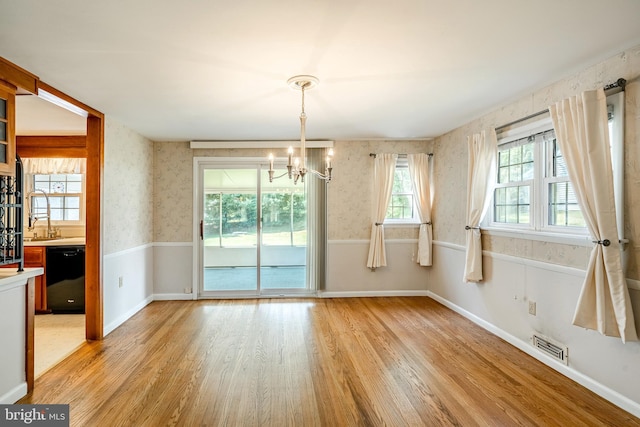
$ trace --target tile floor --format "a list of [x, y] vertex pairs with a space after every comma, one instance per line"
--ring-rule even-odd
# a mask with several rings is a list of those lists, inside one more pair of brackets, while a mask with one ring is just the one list
[[85, 342], [85, 314], [40, 314], [35, 316], [35, 377], [37, 377], [61, 361], [69, 355]]

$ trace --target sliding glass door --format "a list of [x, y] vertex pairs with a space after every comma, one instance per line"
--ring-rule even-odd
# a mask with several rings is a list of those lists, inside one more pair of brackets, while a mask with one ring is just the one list
[[[211, 162], [203, 162], [199, 167], [200, 234], [199, 297], [242, 297], [266, 294], [288, 294], [308, 291], [306, 266], [307, 252], [307, 219], [305, 186], [300, 184], [295, 185], [286, 178], [269, 183], [267, 171], [260, 163], [240, 165]], [[276, 171], [276, 175], [281, 175], [285, 171]]]

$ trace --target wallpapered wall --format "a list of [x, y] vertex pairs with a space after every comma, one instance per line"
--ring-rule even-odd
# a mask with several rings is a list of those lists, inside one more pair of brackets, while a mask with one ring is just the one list
[[105, 255], [153, 242], [153, 192], [154, 188], [153, 173], [153, 142], [106, 116], [105, 126], [103, 208], [103, 251]]
[[[467, 166], [467, 136], [479, 131], [504, 124], [543, 110], [556, 101], [594, 89], [615, 81], [621, 77], [628, 80], [625, 96], [625, 237], [630, 239], [627, 277], [640, 280], [640, 71], [640, 45], [621, 53], [587, 69], [530, 94], [436, 139], [434, 150], [436, 154], [435, 170], [434, 223], [434, 238], [439, 241], [449, 242], [461, 245], [465, 244], [464, 226], [465, 222]], [[482, 248], [494, 252], [579, 268], [586, 268], [590, 248], [586, 247], [484, 235]]]
[[[373, 160], [368, 153], [388, 152], [405, 153], [431, 152], [431, 141], [338, 141], [335, 145], [335, 157], [333, 163], [333, 179], [329, 185], [328, 200], [329, 224], [329, 238], [339, 240], [369, 239], [372, 190]], [[226, 149], [190, 150], [188, 142], [161, 142], [154, 145], [155, 167], [154, 210], [155, 242], [188, 242], [192, 240], [193, 170], [193, 157], [262, 157], [266, 159], [272, 149]], [[388, 228], [387, 237], [392, 239], [407, 238], [417, 238], [417, 228]]]

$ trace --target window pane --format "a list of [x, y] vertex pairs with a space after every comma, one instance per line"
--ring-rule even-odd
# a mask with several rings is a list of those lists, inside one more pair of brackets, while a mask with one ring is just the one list
[[63, 213], [63, 209], [61, 209], [55, 208], [57, 209], [52, 208], [50, 211], [51, 215], [51, 220], [63, 220], [64, 218]]
[[506, 207], [504, 206], [496, 206], [495, 209], [495, 221], [498, 222], [506, 222]]
[[502, 205], [506, 203], [506, 189], [504, 188], [499, 188], [495, 190], [495, 204], [500, 205]]
[[69, 193], [82, 193], [82, 183], [80, 182], [71, 181], [67, 181], [67, 185], [66, 192]]
[[299, 194], [293, 193], [293, 244], [296, 246], [306, 246], [307, 242], [307, 207], [305, 194]]
[[499, 178], [498, 182], [501, 183], [508, 183], [509, 181], [509, 168], [507, 167], [501, 167], [499, 170]]
[[530, 204], [530, 197], [529, 186], [519, 186], [518, 189], [519, 196], [518, 199], [518, 203], [521, 205], [525, 204], [528, 205]]
[[517, 205], [510, 205], [506, 206], [506, 221], [504, 222], [511, 223], [518, 223], [518, 209]]
[[518, 187], [507, 187], [506, 190], [506, 203], [510, 205], [516, 205], [518, 201]]
[[534, 143], [530, 143], [523, 146], [522, 147], [523, 152], [522, 159], [523, 162], [533, 162], [534, 160]]
[[387, 211], [386, 217], [390, 219], [409, 219], [413, 218], [413, 195], [392, 195], [391, 201]]
[[51, 184], [52, 193], [65, 193], [66, 191], [66, 182], [64, 181], [52, 181]]
[[509, 150], [499, 151], [499, 165], [500, 167], [504, 166], [509, 165]]
[[513, 147], [509, 150], [510, 158], [510, 164], [512, 165], [517, 164], [522, 162], [522, 148], [523, 147], [519, 146], [517, 147]]
[[256, 198], [255, 194], [222, 194], [222, 245], [226, 247], [238, 247], [255, 246], [257, 243], [256, 229], [257, 231]]
[[7, 133], [6, 129], [7, 123], [3, 121], [0, 121], [0, 141], [8, 142], [7, 141]]
[[528, 224], [530, 221], [530, 206], [526, 205], [521, 205], [517, 208], [519, 208], [518, 222], [521, 224]]
[[7, 148], [6, 144], [4, 144], [0, 143], [0, 163], [6, 163], [7, 149]]
[[393, 193], [412, 193], [412, 186], [410, 177], [408, 167], [396, 167], [394, 175]]
[[68, 209], [66, 210], [65, 211], [65, 220], [76, 221], [80, 220], [80, 211], [77, 209]]
[[522, 166], [522, 180], [529, 180], [534, 179], [534, 166], [533, 162], [529, 162], [531, 163], [524, 163]]
[[571, 185], [569, 182], [562, 182], [560, 183], [553, 183], [549, 184], [549, 216], [548, 221], [550, 225], [577, 227], [585, 227], [586, 225], [584, 218], [580, 210]]
[[80, 207], [80, 197], [70, 196], [66, 197], [65, 198], [65, 207], [69, 209], [79, 209]]
[[262, 213], [263, 226], [263, 244], [268, 245], [282, 245], [291, 246], [292, 240], [291, 205], [292, 201], [290, 193], [263, 193], [262, 204], [263, 214]]
[[5, 119], [7, 119], [7, 109], [6, 107], [7, 103], [6, 99], [4, 99], [0, 98], [0, 118]]
[[204, 214], [203, 229], [205, 245], [208, 246], [219, 246], [220, 228], [220, 194], [206, 194], [204, 198]]
[[520, 164], [516, 165], [509, 168], [509, 182], [517, 182], [522, 181], [522, 169]]

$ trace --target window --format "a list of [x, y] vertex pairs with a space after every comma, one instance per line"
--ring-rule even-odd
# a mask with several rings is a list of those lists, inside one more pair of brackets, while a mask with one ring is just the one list
[[[588, 230], [575, 193], [568, 176], [566, 164], [555, 135], [550, 118], [502, 133], [499, 137], [498, 147], [497, 170], [491, 208], [484, 222], [484, 226], [491, 229], [514, 230], [537, 233], [542, 232], [588, 236]], [[621, 157], [623, 142], [621, 129], [623, 125], [622, 100], [614, 96], [608, 97], [609, 125], [617, 211], [622, 209], [620, 184], [623, 176]]]
[[391, 199], [385, 217], [385, 223], [419, 223], [418, 213], [415, 203], [411, 179], [406, 159], [398, 159], [394, 174], [394, 180]]
[[35, 218], [42, 219], [47, 217], [47, 205], [49, 205], [51, 221], [56, 221], [70, 223], [78, 223], [84, 220], [83, 186], [84, 182], [84, 174], [33, 174], [31, 177], [32, 189], [29, 194], [30, 214]]

